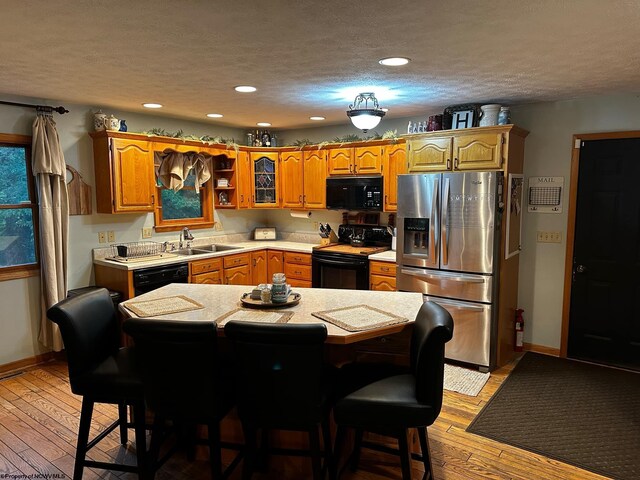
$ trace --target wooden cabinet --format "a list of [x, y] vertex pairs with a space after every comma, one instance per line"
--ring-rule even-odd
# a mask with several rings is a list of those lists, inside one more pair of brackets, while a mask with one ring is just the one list
[[270, 283], [274, 273], [284, 273], [284, 255], [282, 251], [274, 250], [267, 250], [267, 282], [265, 283]]
[[253, 208], [276, 208], [280, 206], [279, 193], [278, 151], [273, 152], [250, 152], [251, 164], [251, 180], [252, 196], [251, 203]]
[[216, 209], [235, 209], [237, 204], [237, 191], [236, 158], [229, 154], [222, 154], [212, 157], [212, 161], [214, 188], [214, 204]]
[[238, 208], [251, 208], [251, 197], [252, 193], [251, 174], [251, 163], [249, 153], [246, 151], [239, 151], [236, 162], [237, 190], [237, 200]]
[[223, 257], [224, 273], [224, 284], [237, 285], [251, 285], [252, 283], [250, 262], [251, 258], [250, 252], [245, 253], [230, 255]]
[[371, 260], [370, 263], [370, 290], [387, 291], [396, 291], [396, 266], [394, 263]]
[[389, 212], [393, 212], [397, 211], [397, 176], [406, 172], [406, 150], [404, 144], [395, 144], [382, 147], [383, 151], [382, 156], [382, 169], [384, 186], [384, 211]]
[[373, 146], [363, 146], [352, 148], [332, 148], [328, 150], [328, 171], [329, 175], [380, 174], [382, 165], [381, 152], [381, 146], [375, 145]]
[[212, 258], [210, 259], [206, 259], [190, 262], [190, 283], [207, 284], [223, 284], [223, 262], [221, 258]]
[[303, 208], [304, 182], [304, 173], [303, 152], [299, 150], [295, 151], [286, 151], [280, 153], [280, 180], [281, 206], [284, 208]]
[[284, 252], [284, 271], [288, 283], [293, 287], [298, 287], [311, 288], [311, 268], [311, 254], [291, 252]]
[[153, 155], [149, 141], [125, 138], [113, 138], [109, 132], [96, 132], [92, 134], [93, 142], [97, 213], [122, 213], [153, 212], [155, 204], [155, 175], [153, 161]]
[[407, 141], [407, 168], [409, 173], [441, 171], [486, 170], [508, 170], [507, 164], [509, 157], [509, 144], [515, 137], [517, 144], [526, 137], [527, 132], [512, 125], [485, 127], [437, 132], [408, 136]]
[[303, 155], [304, 173], [303, 208], [308, 209], [321, 209], [326, 208], [326, 179], [327, 157], [327, 150], [320, 149], [306, 150]]
[[270, 283], [268, 277], [267, 250], [261, 250], [259, 251], [251, 252], [251, 279], [252, 277], [251, 285], [258, 285], [264, 283]]

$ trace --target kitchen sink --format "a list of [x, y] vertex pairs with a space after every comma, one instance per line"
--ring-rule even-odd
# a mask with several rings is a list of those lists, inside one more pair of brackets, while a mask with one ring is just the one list
[[211, 244], [213, 245], [199, 246], [196, 248], [199, 250], [206, 250], [207, 252], [211, 252], [224, 251], [240, 249], [242, 247], [237, 247], [233, 246], [216, 244]]
[[185, 248], [183, 249], [176, 250], [169, 252], [171, 253], [179, 255], [183, 255], [187, 256], [196, 255], [208, 254], [212, 252], [211, 250], [207, 250], [198, 248]]

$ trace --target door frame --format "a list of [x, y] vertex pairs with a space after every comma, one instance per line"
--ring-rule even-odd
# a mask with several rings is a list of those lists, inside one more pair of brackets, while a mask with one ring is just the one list
[[571, 165], [566, 243], [563, 300], [561, 333], [560, 352], [560, 357], [567, 358], [570, 311], [574, 248], [578, 182], [580, 154], [581, 150], [581, 142], [585, 140], [600, 140], [634, 138], [640, 138], [640, 131], [636, 130], [634, 131], [604, 132], [600, 133], [580, 134], [574, 134], [572, 144]]

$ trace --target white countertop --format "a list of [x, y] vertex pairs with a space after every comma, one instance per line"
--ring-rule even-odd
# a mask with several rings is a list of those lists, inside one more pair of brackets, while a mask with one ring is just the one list
[[[294, 288], [293, 292], [301, 293], [301, 300], [297, 305], [277, 310], [294, 313], [288, 323], [325, 323], [328, 331], [327, 343], [346, 344], [402, 331], [415, 320], [416, 315], [423, 303], [422, 293], [335, 289]], [[241, 307], [240, 299], [242, 294], [251, 290], [250, 286], [193, 284], [171, 284], [121, 303], [119, 307], [128, 318], [137, 316], [127, 308], [127, 304], [179, 295], [183, 295], [192, 299], [203, 305], [203, 309], [194, 310], [158, 316], [159, 319], [176, 320], [205, 321], [215, 320], [223, 315]], [[349, 332], [311, 315], [312, 312], [317, 312], [356, 305], [365, 305], [406, 318], [409, 322], [358, 332]]]
[[396, 251], [390, 250], [371, 255], [367, 258], [370, 260], [382, 261], [387, 262], [395, 263], [396, 261]]

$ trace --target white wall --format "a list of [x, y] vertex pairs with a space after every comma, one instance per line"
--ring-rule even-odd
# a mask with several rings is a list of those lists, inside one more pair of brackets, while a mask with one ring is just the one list
[[[512, 107], [512, 116], [515, 123], [531, 132], [526, 141], [525, 162], [525, 181], [531, 176], [564, 176], [568, 188], [572, 134], [577, 133], [630, 130], [640, 130], [640, 95], [619, 95]], [[559, 349], [567, 214], [567, 200], [565, 196], [561, 215], [523, 213], [523, 250], [520, 256], [519, 306], [525, 309], [525, 342]], [[0, 318], [0, 365], [32, 356], [43, 351], [37, 342], [38, 318], [39, 278], [0, 282], [0, 305], [12, 308]], [[141, 227], [154, 225], [152, 215], [94, 215], [88, 216], [72, 216], [70, 220], [70, 236], [69, 289], [92, 284], [91, 249], [97, 247], [97, 231], [115, 230], [117, 242], [141, 240]], [[87, 133], [92, 127], [92, 106], [66, 105], [71, 113], [62, 116], [55, 114], [66, 161], [79, 171], [88, 184], [93, 185], [93, 164], [91, 139]], [[256, 226], [275, 226], [282, 231], [314, 232], [314, 222], [328, 222], [336, 226], [342, 221], [339, 212], [314, 212], [309, 219], [291, 218], [288, 210], [228, 211], [216, 213], [224, 228], [223, 233], [247, 232]], [[129, 131], [139, 131], [156, 127], [176, 132], [180, 128], [189, 133], [228, 136], [243, 139], [246, 131], [181, 120], [102, 109], [128, 121]], [[278, 137], [288, 143], [303, 138], [318, 142], [358, 131], [346, 121], [344, 125], [279, 132]], [[30, 135], [33, 110], [0, 106], [0, 132]], [[439, 112], [426, 112], [424, 116], [404, 119], [383, 118], [378, 133], [397, 128], [399, 134], [404, 133], [408, 121], [424, 121], [428, 115]], [[536, 244], [535, 235], [538, 230], [562, 232], [563, 244]], [[154, 241], [175, 240], [176, 233], [154, 235]], [[219, 232], [197, 230], [196, 235], [212, 235]], [[4, 99], [37, 103], [30, 99]], [[381, 222], [387, 222], [384, 214]]]

